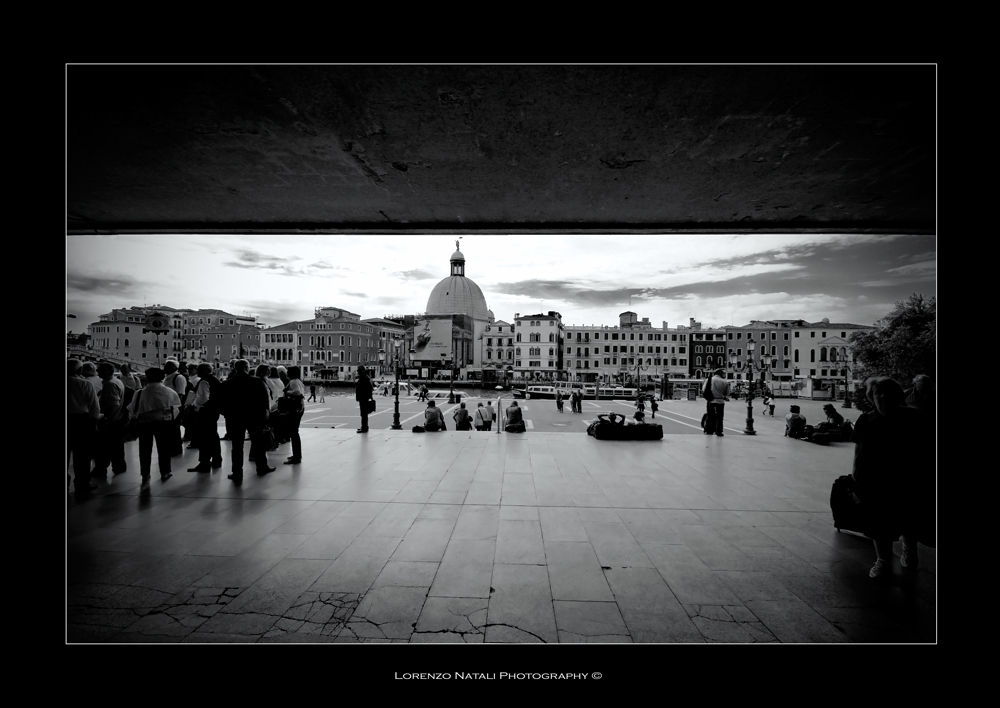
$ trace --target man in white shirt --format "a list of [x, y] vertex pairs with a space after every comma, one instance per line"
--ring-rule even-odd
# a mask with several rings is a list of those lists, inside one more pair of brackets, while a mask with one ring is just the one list
[[729, 399], [731, 385], [725, 378], [725, 373], [724, 369], [718, 369], [711, 380], [711, 390], [713, 398], [708, 407], [708, 417], [704, 434], [709, 435], [713, 433], [718, 436], [723, 436], [724, 403]]
[[492, 427], [492, 423], [495, 417], [493, 408], [490, 401], [487, 401], [483, 411], [484, 430], [490, 431]]
[[165, 481], [171, 476], [171, 464], [173, 421], [179, 413], [181, 401], [174, 390], [163, 385], [164, 371], [154, 367], [146, 370], [147, 384], [141, 391], [137, 392], [131, 404], [132, 414], [136, 417], [139, 431], [139, 446], [140, 472], [143, 483], [148, 483], [150, 476], [152, 451], [154, 439], [156, 443], [161, 479]]
[[97, 374], [97, 365], [93, 362], [85, 362], [82, 366], [82, 374], [83, 378], [91, 383], [94, 387], [97, 394], [100, 394], [103, 383], [101, 379]]

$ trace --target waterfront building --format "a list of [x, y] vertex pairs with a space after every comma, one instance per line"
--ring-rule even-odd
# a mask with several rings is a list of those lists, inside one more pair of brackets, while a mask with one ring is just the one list
[[513, 371], [516, 377], [524, 379], [551, 381], [566, 378], [559, 375], [563, 367], [563, 350], [565, 334], [561, 313], [554, 311], [544, 313], [524, 315], [515, 312], [514, 325]]
[[354, 380], [358, 364], [373, 367], [377, 362], [378, 338], [375, 326], [361, 321], [360, 315], [340, 308], [321, 307], [314, 309], [314, 318], [286, 323], [264, 330], [262, 348], [264, 361], [270, 365], [301, 366], [303, 378], [314, 377]]
[[688, 378], [688, 331], [670, 330], [665, 320], [659, 328], [652, 325], [647, 318], [638, 319], [638, 315], [630, 310], [619, 314], [619, 326], [597, 325], [565, 325], [563, 376], [568, 381], [613, 384], [658, 382], [664, 378]]

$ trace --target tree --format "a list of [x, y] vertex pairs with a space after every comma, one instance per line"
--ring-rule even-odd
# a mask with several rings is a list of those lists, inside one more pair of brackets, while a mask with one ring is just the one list
[[916, 374], [926, 374], [936, 378], [936, 297], [925, 299], [923, 295], [913, 293], [906, 302], [897, 302], [893, 311], [875, 323], [875, 329], [867, 332], [855, 332], [851, 337], [855, 362], [854, 375], [855, 380], [863, 380], [871, 376], [891, 376], [906, 388]]

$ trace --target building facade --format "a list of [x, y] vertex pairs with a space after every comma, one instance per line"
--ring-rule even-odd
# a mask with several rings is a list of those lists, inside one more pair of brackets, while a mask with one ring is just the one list
[[516, 378], [538, 381], [551, 381], [563, 379], [560, 373], [563, 369], [563, 351], [565, 332], [560, 312], [553, 311], [522, 316], [515, 312], [514, 330], [513, 372]]
[[676, 379], [689, 377], [688, 331], [671, 330], [665, 320], [659, 328], [652, 325], [646, 317], [640, 320], [635, 312], [627, 311], [620, 314], [618, 326], [598, 325], [582, 326], [569, 324], [565, 328], [564, 359], [563, 376], [569, 381], [600, 383], [611, 385], [629, 385], [654, 383], [666, 377]]

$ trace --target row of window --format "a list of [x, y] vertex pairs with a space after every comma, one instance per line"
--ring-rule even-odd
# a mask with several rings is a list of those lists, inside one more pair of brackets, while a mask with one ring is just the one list
[[[646, 333], [646, 341], [686, 341], [687, 334], [671, 334], [669, 340], [667, 340], [667, 335], [658, 333]], [[591, 341], [591, 332], [576, 332], [576, 342], [587, 342]], [[619, 332], [603, 332], [603, 339], [606, 341], [610, 340], [615, 341], [619, 340]], [[643, 341], [643, 333], [634, 333], [628, 333], [628, 340], [633, 340]], [[593, 341], [601, 340], [601, 332], [593, 332]], [[572, 340], [573, 338], [573, 331], [567, 331], [567, 337]], [[621, 340], [626, 340], [626, 333], [621, 333]]]

